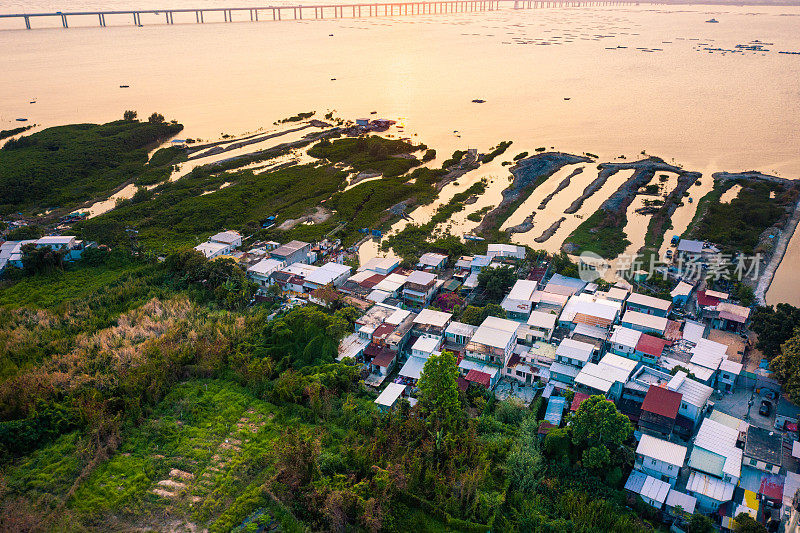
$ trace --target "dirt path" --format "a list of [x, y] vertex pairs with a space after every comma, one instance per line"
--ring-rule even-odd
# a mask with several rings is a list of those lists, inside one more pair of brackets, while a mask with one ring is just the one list
[[793, 214], [782, 230], [770, 259], [763, 273], [760, 277], [754, 292], [756, 301], [760, 305], [765, 305], [766, 301], [765, 297], [774, 278], [776, 272], [785, 254], [791, 239], [796, 230], [797, 226], [800, 221], [800, 199], [795, 207]]

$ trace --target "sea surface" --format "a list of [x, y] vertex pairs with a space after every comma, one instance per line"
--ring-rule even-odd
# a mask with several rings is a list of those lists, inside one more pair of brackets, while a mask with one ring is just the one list
[[[690, 190], [695, 202], [676, 211], [671, 233], [680, 233], [692, 219], [697, 200], [710, 189], [712, 172], [753, 170], [800, 179], [800, 56], [778, 52], [800, 51], [800, 7], [641, 6], [513, 10], [508, 5], [499, 11], [452, 14], [249, 23], [247, 14], [236, 15], [233, 23], [222, 23], [222, 13], [205, 15], [206, 25], [194, 24], [194, 14], [175, 15], [175, 25], [165, 26], [163, 15], [142, 15], [143, 27], [134, 27], [130, 16], [107, 17], [108, 28], [97, 28], [97, 17], [71, 18], [69, 31], [59, 27], [60, 21], [33, 20], [34, 31], [25, 30], [21, 20], [0, 19], [0, 130], [18, 126], [17, 117], [42, 126], [111, 120], [134, 108], [142, 118], [156, 111], [187, 126], [182, 136], [209, 140], [273, 128], [276, 120], [315, 109], [318, 117], [330, 111], [348, 120], [372, 114], [398, 120], [404, 129], [392, 132], [437, 149], [439, 163], [457, 149], [476, 148], [484, 153], [505, 139], [515, 142], [503, 156], [444, 189], [440, 200], [411, 214], [416, 222], [425, 222], [440, 204], [484, 176], [492, 181], [486, 194], [440, 228], [441, 232], [462, 233], [477, 225], [465, 218], [470, 212], [498, 204], [510, 173], [500, 162], [537, 148], [596, 154], [601, 161], [633, 160], [645, 153], [702, 173], [701, 183]], [[557, 251], [563, 239], [617, 187], [627, 174], [616, 175], [573, 216], [562, 212], [598, 174], [594, 164], [568, 166], [541, 187], [508, 221], [507, 226], [518, 224], [536, 210], [532, 231], [514, 235], [515, 241]], [[67, 1], [3, 1], [0, 13], [215, 7], [225, 5], [213, 0]], [[800, 238], [794, 238], [767, 297], [770, 303], [786, 301], [800, 306]], [[632, 251], [642, 245], [647, 219], [632, 212], [627, 229]], [[543, 198], [577, 167], [584, 169], [540, 211], [538, 207]], [[563, 215], [562, 227], [544, 244], [533, 240]], [[663, 185], [668, 192], [676, 176], [666, 176]], [[759, 46], [764, 50], [743, 50], [736, 45]]]

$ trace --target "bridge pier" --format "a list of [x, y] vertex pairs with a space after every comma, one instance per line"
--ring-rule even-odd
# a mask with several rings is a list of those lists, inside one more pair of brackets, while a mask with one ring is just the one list
[[66, 15], [62, 14], [61, 16], [62, 20], [62, 24], [64, 28], [68, 28], [67, 17]]
[[26, 27], [26, 29], [31, 29], [30, 18], [31, 17], [25, 16], [24, 19]]

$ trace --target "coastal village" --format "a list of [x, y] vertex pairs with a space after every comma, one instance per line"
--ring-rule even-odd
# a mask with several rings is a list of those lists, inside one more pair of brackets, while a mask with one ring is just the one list
[[[744, 512], [775, 531], [797, 521], [797, 492], [800, 487], [800, 443], [797, 430], [800, 408], [789, 401], [756, 352], [749, 327], [751, 309], [698, 280], [676, 280], [668, 300], [637, 293], [634, 282], [590, 282], [553, 272], [547, 258], [533, 258], [526, 248], [508, 244], [487, 244], [486, 254], [449, 259], [447, 255], [426, 251], [411, 268], [404, 268], [396, 257], [375, 257], [355, 268], [345, 264], [349, 254], [336, 242], [259, 242], [243, 251], [241, 234], [223, 230], [195, 248], [208, 259], [232, 258], [259, 287], [257, 300], [279, 293], [286, 308], [306, 304], [330, 307], [337, 302], [360, 310], [354, 330], [340, 342], [338, 360], [359, 367], [365, 385], [375, 391], [377, 407], [386, 412], [405, 402], [416, 404], [417, 385], [429, 357], [447, 350], [458, 358], [458, 388], [489, 391], [499, 399], [513, 398], [526, 406], [540, 398], [546, 412], [538, 436], [569, 424], [571, 416], [591, 396], [600, 395], [614, 404], [635, 426], [635, 466], [627, 475], [625, 491], [657, 510], [664, 521], [672, 524], [683, 512], [710, 515], [722, 530], [734, 530], [734, 517]], [[504, 316], [487, 316], [477, 325], [455, 320], [451, 302], [465, 305], [480, 295], [479, 273], [496, 268], [512, 268], [517, 278], [500, 303]], [[674, 256], [702, 261], [709, 243], [681, 240], [674, 243]], [[21, 243], [5, 243], [2, 250], [3, 261], [15, 264]], [[62, 243], [33, 243], [63, 245], [75, 253], [83, 245], [65, 236]]]

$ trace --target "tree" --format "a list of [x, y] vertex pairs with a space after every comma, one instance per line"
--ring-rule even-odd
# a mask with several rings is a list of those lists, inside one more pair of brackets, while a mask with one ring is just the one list
[[585, 450], [584, 451], [582, 456], [583, 462], [583, 466], [588, 469], [599, 471], [605, 468], [610, 463], [610, 454], [608, 448], [601, 444], [602, 445], [593, 446]]
[[781, 345], [794, 335], [796, 330], [800, 325], [800, 308], [784, 303], [780, 303], [775, 306], [757, 307], [752, 314], [752, 329], [758, 336], [756, 347], [762, 351], [767, 358], [771, 359], [779, 354]]
[[743, 512], [737, 515], [734, 520], [735, 522], [734, 530], [738, 533], [767, 533], [767, 529], [748, 514]]
[[33, 274], [50, 271], [63, 268], [63, 263], [64, 251], [54, 250], [49, 246], [38, 247], [32, 243], [22, 246], [22, 261], [25, 272], [29, 274]]
[[137, 118], [137, 112], [132, 110], [126, 110], [123, 115], [123, 119], [130, 122], [135, 121]]
[[472, 325], [479, 325], [489, 316], [493, 316], [501, 318], [505, 318], [506, 316], [505, 310], [499, 305], [495, 304], [489, 304], [485, 307], [467, 306], [464, 310], [461, 317], [462, 322]]
[[573, 441], [577, 444], [583, 444], [590, 447], [600, 445], [616, 448], [629, 438], [633, 430], [630, 420], [626, 416], [619, 412], [614, 404], [601, 395], [594, 395], [582, 402], [571, 422]]
[[788, 393], [791, 400], [795, 403], [800, 403], [800, 333], [786, 341], [781, 347], [781, 354], [774, 358], [770, 363], [770, 368], [775, 374], [782, 386]]
[[507, 293], [515, 281], [516, 276], [513, 268], [504, 266], [499, 268], [487, 268], [481, 271], [478, 277], [478, 283], [480, 288], [484, 290], [487, 297], [498, 302]]
[[163, 115], [159, 113], [153, 113], [148, 119], [149, 124], [150, 123], [159, 124], [164, 123], [165, 119]]
[[425, 363], [418, 385], [420, 392], [419, 402], [423, 413], [434, 426], [451, 432], [456, 429], [463, 413], [460, 401], [457, 381], [458, 375], [458, 369], [455, 356], [452, 352], [445, 351], [440, 354], [431, 356]]
[[712, 533], [715, 531], [712, 520], [710, 518], [698, 513], [694, 513], [687, 519], [687, 533]]

